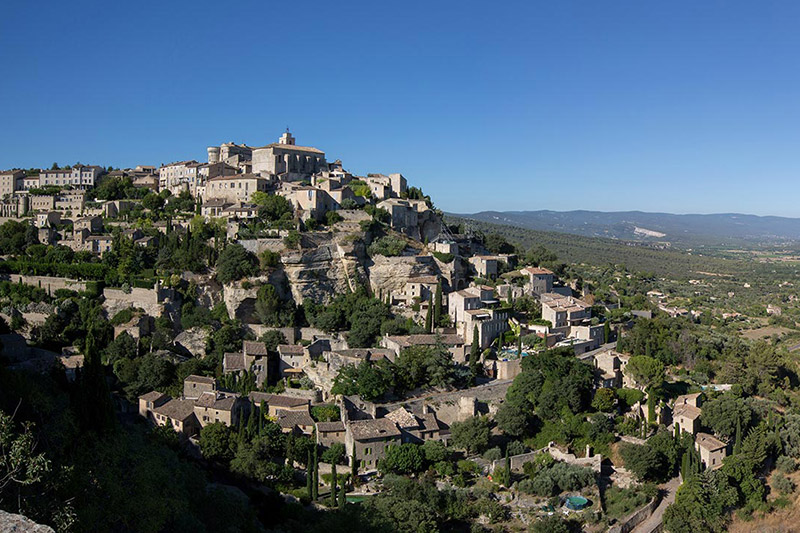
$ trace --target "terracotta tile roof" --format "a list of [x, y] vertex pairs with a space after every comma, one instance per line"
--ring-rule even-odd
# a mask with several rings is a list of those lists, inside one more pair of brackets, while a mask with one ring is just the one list
[[681, 416], [693, 420], [699, 419], [701, 415], [701, 409], [693, 406], [689, 404], [681, 404], [676, 406], [674, 410], [674, 417]]
[[158, 414], [165, 416], [173, 420], [181, 421], [185, 420], [194, 414], [194, 402], [190, 400], [175, 399], [171, 399], [163, 405], [154, 408], [153, 411]]
[[195, 401], [195, 405], [199, 407], [210, 408], [218, 410], [224, 410], [228, 411], [232, 410], [237, 400], [237, 396], [231, 394], [227, 394], [216, 392], [205, 392]]
[[277, 148], [284, 149], [290, 151], [294, 151], [315, 153], [324, 154], [324, 152], [318, 149], [312, 147], [308, 147], [295, 145], [282, 144], [278, 143], [272, 143], [261, 147], [253, 148], [253, 150], [258, 150], [270, 148]]
[[261, 342], [251, 341], [243, 341], [243, 351], [249, 355], [264, 356], [268, 355], [268, 351], [265, 343]]
[[415, 416], [403, 407], [399, 407], [386, 415], [385, 418], [386, 418], [392, 421], [402, 428], [419, 427], [419, 423]]
[[315, 425], [314, 421], [307, 410], [295, 410], [291, 411], [287, 410], [279, 410], [276, 412], [277, 418], [277, 423], [283, 428], [292, 428], [296, 426], [312, 427]]
[[374, 419], [350, 421], [348, 425], [348, 430], [352, 433], [354, 440], [367, 440], [385, 438], [392, 438], [400, 436], [400, 431], [394, 422], [386, 418]]
[[697, 445], [707, 450], [711, 451], [715, 451], [726, 447], [728, 445], [715, 437], [709, 434], [705, 433], [698, 433], [696, 436], [696, 441]]
[[148, 402], [156, 402], [169, 397], [161, 392], [156, 391], [152, 391], [139, 396], [139, 399]]
[[224, 353], [223, 362], [223, 368], [225, 372], [231, 372], [235, 371], [248, 370], [245, 366], [245, 359], [244, 354], [240, 353], [232, 353], [228, 352]]
[[521, 270], [531, 275], [553, 275], [554, 273], [546, 268], [534, 267], [529, 266]]
[[304, 351], [304, 347], [301, 345], [296, 345], [282, 344], [278, 345], [277, 349], [280, 355], [303, 355]]
[[345, 429], [344, 423], [341, 421], [335, 421], [333, 422], [317, 422], [316, 427], [318, 432], [323, 433], [344, 431]]
[[190, 375], [185, 378], [184, 382], [189, 382], [207, 384], [211, 384], [211, 385], [215, 384], [215, 379], [212, 377], [201, 376], [195, 375]]
[[299, 407], [310, 404], [309, 400], [290, 396], [272, 394], [254, 391], [249, 394], [249, 398], [258, 406], [263, 400], [268, 406], [275, 407], [283, 407], [288, 408]]

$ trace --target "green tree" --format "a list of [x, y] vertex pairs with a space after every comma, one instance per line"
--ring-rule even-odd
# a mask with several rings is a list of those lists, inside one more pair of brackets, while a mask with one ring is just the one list
[[453, 445], [458, 448], [466, 450], [470, 453], [480, 453], [489, 447], [491, 424], [486, 416], [473, 417], [461, 422], [456, 422], [451, 425], [451, 434]]
[[221, 283], [226, 284], [245, 277], [255, 275], [258, 270], [258, 262], [255, 256], [239, 244], [227, 244], [220, 254], [216, 264], [217, 274], [217, 278]]
[[531, 404], [525, 399], [515, 398], [506, 401], [501, 405], [496, 414], [495, 420], [499, 428], [506, 434], [515, 437], [520, 437], [526, 435], [531, 426], [534, 419]]
[[425, 332], [428, 334], [432, 333], [433, 315], [433, 306], [428, 302], [425, 321]]
[[746, 431], [750, 426], [754, 418], [754, 412], [748, 400], [736, 396], [729, 391], [719, 397], [703, 403], [701, 418], [701, 423], [710, 428], [718, 435], [727, 440], [735, 436], [737, 426], [741, 426], [742, 430]]
[[203, 457], [211, 461], [228, 462], [233, 459], [235, 446], [235, 442], [232, 437], [230, 428], [221, 422], [216, 422], [207, 425], [200, 430], [200, 449]]
[[616, 394], [614, 389], [606, 388], [599, 388], [595, 393], [595, 395], [592, 401], [592, 407], [598, 411], [607, 412], [611, 412], [616, 405]]
[[646, 389], [659, 386], [663, 383], [665, 375], [664, 370], [664, 364], [660, 361], [648, 356], [634, 356], [630, 358], [629, 362], [626, 366], [626, 371], [638, 385]]
[[384, 459], [379, 463], [379, 468], [382, 472], [386, 472], [398, 474], [410, 474], [419, 472], [423, 469], [424, 463], [424, 454], [419, 445], [409, 443], [405, 443], [400, 445], [389, 448]]

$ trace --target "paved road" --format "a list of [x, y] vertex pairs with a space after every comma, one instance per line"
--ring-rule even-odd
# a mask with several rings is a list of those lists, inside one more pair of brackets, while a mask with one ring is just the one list
[[651, 516], [633, 529], [631, 533], [651, 533], [661, 524], [664, 512], [669, 505], [674, 502], [676, 492], [681, 483], [679, 476], [658, 487], [666, 492], [660, 503]]

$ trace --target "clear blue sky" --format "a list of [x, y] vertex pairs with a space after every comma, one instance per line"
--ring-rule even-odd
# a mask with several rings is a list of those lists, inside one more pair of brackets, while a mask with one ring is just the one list
[[738, 212], [800, 216], [800, 1], [572, 1], [514, 2], [187, 2], [8, 2], [0, 18], [0, 62], [4, 75], [0, 87], [0, 169], [80, 162], [124, 167], [206, 157], [205, 146], [230, 141], [261, 145], [273, 142], [288, 125], [300, 144], [316, 146], [354, 172], [401, 172], [431, 195], [439, 207], [451, 211], [546, 209], [639, 210], [677, 212]]

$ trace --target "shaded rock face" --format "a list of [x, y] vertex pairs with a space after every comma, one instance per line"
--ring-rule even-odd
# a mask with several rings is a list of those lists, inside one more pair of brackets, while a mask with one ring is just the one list
[[180, 333], [175, 337], [174, 342], [175, 346], [188, 355], [204, 358], [207, 354], [206, 349], [209, 333], [204, 327], [193, 327]]
[[0, 533], [55, 533], [53, 529], [48, 526], [37, 524], [23, 515], [15, 514], [11, 514], [4, 511], [0, 510]]
[[403, 289], [408, 279], [413, 277], [434, 275], [439, 273], [437, 266], [432, 256], [389, 257], [375, 256], [368, 268], [370, 287], [375, 295], [385, 295], [393, 291]]
[[291, 288], [292, 297], [298, 304], [307, 298], [320, 303], [327, 303], [338, 294], [353, 290], [367, 279], [363, 263], [365, 255], [363, 245], [358, 241], [353, 242], [337, 235], [323, 235], [304, 236], [303, 249], [287, 252], [282, 258], [283, 270]]

